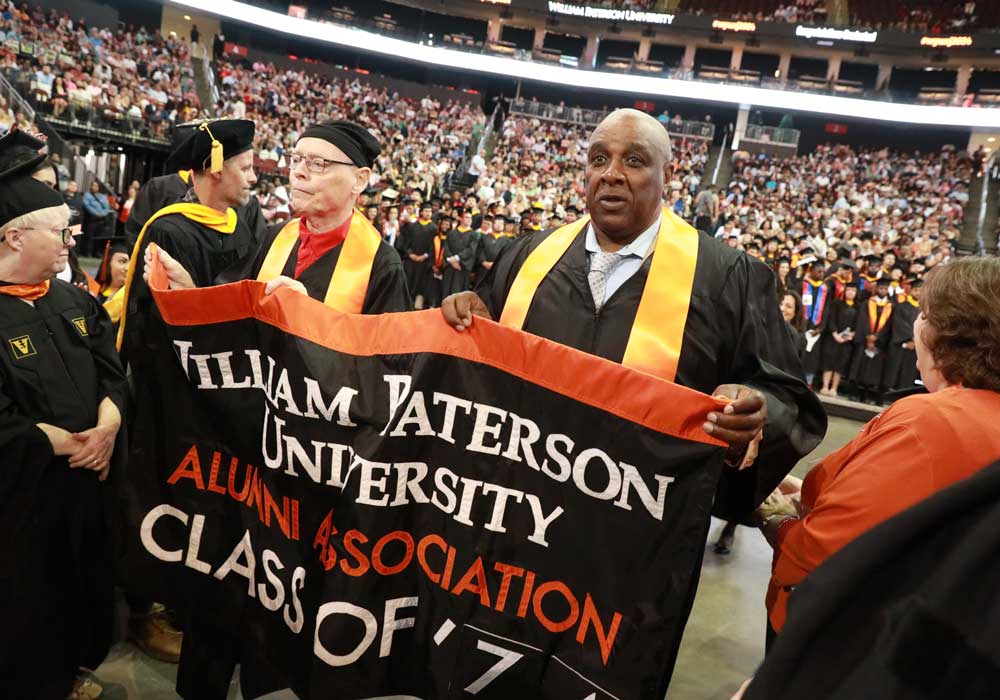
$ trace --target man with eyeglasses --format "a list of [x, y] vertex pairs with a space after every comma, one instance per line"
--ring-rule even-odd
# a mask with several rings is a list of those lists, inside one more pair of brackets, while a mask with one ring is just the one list
[[[286, 287], [308, 295], [344, 313], [375, 314], [410, 310], [412, 306], [401, 261], [395, 249], [384, 241], [365, 216], [355, 208], [360, 196], [368, 186], [374, 162], [382, 148], [365, 127], [346, 121], [333, 120], [314, 124], [305, 129], [289, 156], [291, 203], [297, 218], [269, 230], [256, 255], [240, 268], [227, 271], [220, 280], [256, 279], [267, 283], [267, 293]], [[161, 256], [172, 289], [194, 286], [170, 255]]]
[[68, 227], [70, 213], [59, 192], [30, 175], [40, 160], [30, 159], [0, 177], [0, 452], [0, 609], [0, 655], [5, 697], [65, 698], [90, 679], [78, 679], [80, 667], [97, 668], [110, 648], [113, 605], [113, 530], [109, 525], [109, 483], [119, 475], [122, 452], [115, 449], [126, 401], [126, 381], [114, 345], [113, 326], [99, 303], [89, 293], [55, 277], [66, 267], [78, 228]]

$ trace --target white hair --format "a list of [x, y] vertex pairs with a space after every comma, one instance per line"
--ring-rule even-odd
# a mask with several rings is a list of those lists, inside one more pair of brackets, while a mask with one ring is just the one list
[[59, 216], [68, 222], [71, 213], [69, 207], [65, 204], [48, 207], [40, 209], [27, 213], [15, 218], [0, 226], [0, 238], [6, 235], [7, 231], [11, 229], [22, 229], [47, 226], [52, 219]]

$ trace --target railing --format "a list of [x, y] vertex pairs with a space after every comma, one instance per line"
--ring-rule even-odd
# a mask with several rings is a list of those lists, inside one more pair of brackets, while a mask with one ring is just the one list
[[9, 106], [15, 110], [23, 112], [30, 122], [34, 122], [35, 118], [35, 109], [20, 94], [2, 73], [0, 73], [0, 94], [6, 98]]
[[[511, 115], [529, 116], [548, 120], [565, 122], [594, 128], [611, 113], [607, 110], [593, 110], [576, 107], [516, 99], [511, 106]], [[682, 121], [670, 120], [665, 125], [669, 134], [676, 137], [693, 138], [712, 141], [715, 135], [715, 124], [708, 122], [681, 120]]]
[[748, 141], [758, 143], [768, 143], [793, 148], [797, 148], [800, 137], [800, 131], [789, 128], [774, 127], [759, 125], [748, 125], [745, 134], [740, 141]]

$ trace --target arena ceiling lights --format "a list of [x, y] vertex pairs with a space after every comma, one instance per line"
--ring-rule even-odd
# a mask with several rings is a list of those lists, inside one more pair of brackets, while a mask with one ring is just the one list
[[472, 70], [510, 78], [549, 82], [579, 89], [608, 90], [643, 96], [676, 97], [725, 103], [818, 113], [834, 116], [857, 117], [890, 122], [995, 129], [1000, 129], [1000, 109], [982, 109], [894, 103], [818, 94], [596, 71], [581, 70], [490, 55], [468, 53], [436, 46], [426, 46], [354, 28], [292, 17], [232, 0], [213, 0], [212, 4], [199, 0], [169, 0], [170, 3], [221, 16], [264, 28], [314, 40], [460, 70]]

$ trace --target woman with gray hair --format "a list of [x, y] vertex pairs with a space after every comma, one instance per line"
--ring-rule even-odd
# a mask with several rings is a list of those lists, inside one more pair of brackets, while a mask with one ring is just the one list
[[80, 668], [99, 666], [110, 646], [113, 596], [113, 561], [107, 485], [125, 405], [126, 381], [116, 353], [111, 322], [99, 303], [86, 292], [55, 277], [66, 267], [76, 231], [68, 226], [70, 212], [57, 191], [30, 176], [37, 162], [29, 160], [0, 176], [0, 344], [0, 496], [0, 617], [4, 622], [0, 637], [0, 664], [5, 696], [60, 700], [94, 694], [93, 681], [77, 678]]

